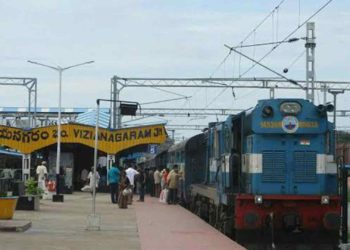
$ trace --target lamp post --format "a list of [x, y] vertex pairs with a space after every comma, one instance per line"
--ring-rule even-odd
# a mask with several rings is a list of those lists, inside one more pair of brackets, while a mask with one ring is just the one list
[[[347, 243], [348, 241], [348, 171], [344, 166], [340, 169], [341, 173], [342, 180], [341, 185], [341, 190], [342, 204], [341, 209], [342, 207], [341, 214], [342, 214], [341, 219], [341, 237], [342, 243]], [[342, 94], [346, 91], [344, 89], [340, 90], [332, 89], [328, 89], [328, 92], [333, 95], [334, 105], [334, 113], [333, 117], [334, 127], [334, 162], [338, 162], [336, 151], [337, 134], [336, 127], [336, 112], [337, 108], [336, 104], [337, 100], [337, 96], [338, 94]]]
[[135, 115], [138, 106], [141, 113], [141, 105], [137, 102], [131, 102], [118, 100], [102, 99], [97, 99], [96, 101], [97, 105], [96, 116], [95, 130], [94, 153], [94, 160], [93, 171], [92, 176], [93, 174], [92, 182], [93, 180], [92, 187], [92, 213], [88, 215], [88, 219], [87, 220], [88, 224], [87, 226], [87, 230], [100, 230], [100, 216], [96, 214], [96, 181], [97, 161], [99, 133], [99, 124], [100, 106], [100, 102], [104, 101], [105, 102], [118, 103], [119, 108], [118, 113], [120, 114], [124, 113], [128, 115]]
[[334, 107], [333, 115], [334, 131], [334, 160], [336, 160], [336, 147], [337, 137], [336, 124], [336, 120], [337, 102], [337, 95], [339, 94], [343, 94], [345, 90], [329, 89], [328, 92], [333, 95]]
[[59, 75], [59, 90], [58, 113], [57, 140], [57, 147], [56, 168], [56, 196], [53, 196], [53, 201], [59, 201], [63, 202], [63, 195], [60, 195], [59, 190], [60, 189], [59, 184], [60, 161], [61, 149], [61, 99], [62, 79], [62, 75], [63, 71], [76, 67], [88, 64], [94, 63], [94, 61], [89, 61], [73, 65], [66, 67], [56, 66], [56, 67], [48, 65], [33, 61], [28, 60], [27, 62], [37, 65], [49, 68], [53, 70], [58, 71]]

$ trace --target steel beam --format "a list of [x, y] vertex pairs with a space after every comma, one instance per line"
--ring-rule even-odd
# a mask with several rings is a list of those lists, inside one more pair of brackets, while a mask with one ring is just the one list
[[28, 114], [27, 114], [30, 128], [31, 127], [35, 127], [36, 125], [36, 119], [37, 99], [37, 79], [35, 78], [10, 77], [0, 77], [0, 85], [9, 86], [23, 86], [27, 88], [28, 92]]
[[[156, 88], [154, 87], [173, 88], [237, 88], [257, 88], [268, 89], [272, 88], [279, 89], [294, 89], [301, 90], [301, 88], [281, 78], [266, 78], [262, 77], [242, 78], [125, 78], [114, 76], [113, 79], [119, 83], [121, 87], [149, 87]], [[350, 91], [350, 82], [346, 81], [314, 81], [314, 90], [319, 90], [330, 89], [328, 88]], [[303, 80], [296, 80], [296, 82], [300, 84], [304, 90], [307, 88], [307, 81]]]
[[[220, 109], [188, 108], [143, 108], [141, 114], [136, 112], [136, 116], [152, 116], [156, 115], [163, 116], [185, 116], [189, 117], [198, 116], [223, 116], [232, 115], [236, 114], [245, 110], [246, 109], [234, 109], [224, 108]], [[10, 108], [4, 107], [0, 107], [0, 115], [3, 119], [10, 118], [26, 117], [29, 108], [24, 108], [14, 107]], [[37, 120], [48, 119], [57, 120], [57, 112], [55, 108], [38, 108], [35, 110], [36, 114]], [[91, 110], [91, 108], [79, 108], [73, 109], [63, 108], [62, 117], [69, 120], [74, 121], [77, 115]], [[350, 110], [336, 110], [337, 117], [350, 117]], [[107, 113], [109, 112], [109, 108], [105, 108], [100, 110]], [[333, 113], [328, 116], [332, 117]], [[22, 111], [15, 111], [20, 110]]]

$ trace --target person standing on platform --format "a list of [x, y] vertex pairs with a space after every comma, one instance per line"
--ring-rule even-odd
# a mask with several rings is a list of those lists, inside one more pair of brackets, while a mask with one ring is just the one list
[[129, 201], [130, 197], [132, 191], [130, 187], [130, 182], [126, 175], [125, 171], [123, 169], [120, 175], [119, 192], [118, 202], [119, 208], [127, 208], [128, 204], [128, 199]]
[[117, 203], [119, 195], [119, 186], [120, 172], [116, 165], [114, 164], [113, 164], [111, 169], [108, 172], [108, 181], [110, 188], [111, 198], [111, 202], [115, 204], [116, 203]]
[[96, 170], [95, 175], [93, 174], [94, 170], [94, 166], [92, 166], [90, 171], [87, 177], [88, 180], [89, 178], [89, 184], [91, 191], [91, 195], [93, 195], [93, 185], [95, 181], [95, 193], [97, 193], [97, 189], [99, 184], [100, 176], [98, 172]]
[[178, 170], [178, 165], [175, 164], [169, 174], [167, 178], [167, 180], [169, 191], [168, 204], [175, 204], [177, 203], [177, 199], [178, 181], [179, 177]]
[[73, 168], [69, 165], [65, 167], [65, 184], [67, 193], [72, 193], [73, 191], [72, 183], [73, 173]]
[[154, 185], [155, 193], [155, 197], [159, 198], [160, 194], [161, 184], [161, 174], [158, 168], [157, 167], [154, 173], [153, 172]]
[[126, 175], [129, 180], [130, 184], [130, 187], [132, 191], [130, 199], [129, 204], [132, 204], [133, 194], [135, 183], [134, 184], [135, 176], [136, 175], [140, 173], [133, 168], [134, 167], [129, 166], [125, 171]]
[[47, 169], [46, 165], [47, 165], [46, 161], [42, 161], [42, 164], [37, 166], [36, 171], [37, 176], [38, 180], [38, 187], [42, 189], [44, 191], [46, 190], [46, 186], [45, 184], [47, 177]]
[[167, 182], [169, 171], [169, 170], [170, 169], [166, 168], [162, 170], [161, 175], [161, 186], [162, 190], [166, 188], [167, 186]]
[[147, 179], [147, 177], [146, 173], [143, 168], [141, 168], [137, 171], [139, 172], [137, 179], [139, 190], [139, 200], [136, 201], [144, 202], [145, 190], [146, 183]]
[[147, 181], [146, 186], [147, 184], [148, 191], [151, 197], [154, 197], [155, 195], [154, 177], [154, 169], [152, 168], [150, 168], [147, 173], [146, 175], [147, 177]]
[[87, 169], [85, 168], [81, 171], [80, 178], [81, 186], [84, 187], [87, 183], [88, 185], [87, 181], [88, 181], [87, 177], [89, 173]]

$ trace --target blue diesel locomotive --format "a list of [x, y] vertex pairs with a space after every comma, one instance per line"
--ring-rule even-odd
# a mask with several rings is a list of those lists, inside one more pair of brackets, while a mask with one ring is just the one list
[[263, 248], [292, 249], [296, 247], [314, 247], [318, 249], [332, 249], [338, 245], [340, 222], [340, 199], [337, 182], [337, 167], [333, 160], [334, 150], [334, 125], [327, 120], [327, 112], [332, 110], [332, 105], [325, 106], [321, 105], [317, 106], [304, 99], [270, 99], [260, 100], [255, 108], [229, 117], [225, 121], [209, 124], [208, 130], [170, 148], [168, 154], [168, 167], [178, 163], [183, 174], [178, 195], [184, 205], [224, 233], [232, 236], [236, 241], [250, 249], [254, 249], [258, 246]]

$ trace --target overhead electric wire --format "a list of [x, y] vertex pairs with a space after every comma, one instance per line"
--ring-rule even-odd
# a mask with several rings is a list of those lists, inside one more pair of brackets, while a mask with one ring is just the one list
[[[238, 74], [240, 77], [241, 71], [241, 55], [239, 55], [238, 69]], [[242, 42], [241, 45], [242, 47]]]
[[227, 88], [223, 88], [218, 95], [213, 98], [211, 102], [210, 100], [210, 104], [209, 102], [205, 107], [206, 108], [210, 105], [215, 101], [216, 101], [216, 99], [224, 93], [224, 92], [228, 87]]
[[[329, 0], [322, 6], [313, 14], [308, 18], [301, 24], [297, 26], [294, 30], [285, 37], [282, 41], [286, 41], [290, 37], [296, 32], [310, 20], [320, 12], [326, 7], [334, 0]], [[260, 62], [259, 63], [263, 60], [275, 50], [281, 43], [278, 43], [269, 51], [261, 58], [256, 62]], [[256, 66], [257, 64], [255, 63], [254, 65], [249, 68], [241, 75], [239, 76], [241, 77], [243, 76]]]
[[[257, 43], [256, 42], [256, 32], [254, 32], [253, 39], [253, 44]], [[253, 53], [252, 58], [255, 58], [255, 52], [256, 48], [254, 45], [253, 49]]]
[[186, 97], [177, 98], [162, 100], [149, 102], [143, 103], [139, 103], [142, 105], [156, 104], [159, 103], [169, 102], [173, 101], [186, 99], [187, 101], [190, 97], [191, 99], [191, 96], [184, 96]]
[[[242, 45], [253, 33], [255, 35], [256, 32], [259, 27], [264, 24], [273, 13], [280, 8], [280, 7], [285, 1], [286, 0], [281, 0], [278, 5], [275, 6], [262, 21], [255, 26], [243, 39], [241, 42], [239, 42], [237, 46], [240, 44]], [[231, 54], [231, 49], [229, 52], [215, 69], [212, 73], [209, 78], [213, 78], [212, 77], [226, 61], [229, 57]], [[214, 98], [209, 104], [207, 103], [205, 107], [207, 107], [215, 101], [218, 97], [222, 95], [222, 93], [227, 89], [225, 88], [215, 97]], [[241, 68], [240, 69], [241, 62], [241, 55], [239, 58], [238, 74], [240, 78]]]
[[[304, 87], [294, 80], [286, 77], [274, 70], [253, 59], [247, 56], [235, 49], [231, 48], [229, 49], [233, 50], [235, 53], [239, 54], [247, 59], [252, 61], [257, 64], [271, 72], [272, 72], [282, 78], [297, 86], [298, 86], [303, 89], [304, 89]], [[225, 46], [229, 48], [229, 46], [225, 45]]]
[[292, 61], [288, 67], [285, 68], [290, 69], [293, 65], [294, 67], [294, 65], [306, 52], [307, 51], [303, 50], [302, 53], [301, 53]]
[[233, 57], [233, 66], [232, 64], [233, 68], [232, 73], [232, 78], [236, 77], [235, 76], [235, 70], [236, 58], [236, 54], [234, 54]]
[[[268, 15], [261, 21], [244, 37], [242, 41], [238, 43], [239, 44], [237, 45], [242, 44], [263, 24], [264, 24], [267, 19], [285, 2], [285, 0], [281, 0], [278, 5], [274, 7], [272, 11], [270, 11]], [[226, 61], [230, 55], [231, 53], [229, 52], [225, 57], [219, 64], [212, 73], [209, 78], [211, 78], [218, 70]]]
[[259, 24], [249, 33], [248, 34], [240, 43], [244, 43], [260, 26], [280, 7], [285, 1], [286, 0], [282, 0], [277, 6], [273, 8], [273, 9]]
[[295, 42], [301, 39], [306, 39], [303, 37], [299, 38], [292, 38], [285, 41], [277, 41], [261, 43], [256, 43], [245, 45], [238, 46], [234, 47], [227, 47], [230, 48], [236, 49], [243, 48], [247, 48], [252, 47], [254, 48], [260, 46], [272, 45], [284, 43], [290, 43]]
[[[179, 96], [186, 98], [187, 98], [187, 96], [180, 94], [177, 93], [172, 91], [162, 89], [158, 87], [154, 86], [147, 86], [155, 89], [156, 89], [163, 92], [168, 93]], [[141, 83], [136, 81], [130, 80], [128, 81], [133, 82], [138, 85], [145, 85]]]
[[209, 77], [210, 78], [214, 77], [212, 76], [218, 71], [216, 70], [220, 70], [218, 69], [222, 67], [221, 66], [225, 63], [227, 59], [231, 54], [231, 52], [229, 52], [219, 64], [212, 73]]
[[275, 32], [274, 34], [275, 29], [275, 25], [274, 16], [276, 15], [273, 14], [271, 19], [272, 23], [272, 40], [274, 43], [275, 39]]
[[298, 25], [300, 25], [300, 21], [301, 11], [301, 5], [300, 0], [298, 2]]
[[122, 124], [128, 123], [140, 120], [145, 119], [152, 117], [154, 117], [160, 120], [163, 120], [166, 125], [169, 121], [169, 120], [162, 118], [160, 118], [158, 114], [153, 114], [151, 115], [147, 115], [132, 119], [125, 121], [122, 122]]
[[[281, 41], [286, 41], [290, 37], [296, 32], [310, 20], [319, 13], [333, 1], [334, 0], [329, 0], [314, 13], [301, 24], [300, 24], [290, 33]], [[251, 67], [242, 74], [239, 74], [239, 78], [240, 78], [250, 71], [252, 69], [269, 55], [282, 43], [278, 43], [267, 53], [261, 58], [255, 62], [258, 62], [254, 64]], [[266, 18], [264, 18], [262, 22], [256, 27], [258, 27], [265, 22], [268, 18], [275, 10], [279, 8], [279, 7], [284, 1], [284, 0], [280, 2], [280, 4], [273, 9]], [[225, 87], [210, 103], [205, 106], [207, 107], [215, 101], [226, 89]], [[221, 65], [225, 62], [231, 53], [231, 48], [229, 52], [221, 64]], [[253, 31], [249, 33], [243, 41], [245, 41], [255, 29], [253, 29]]]
[[278, 38], [279, 26], [279, 9], [276, 10], [277, 15], [276, 26], [276, 41], [278, 41], [279, 36]]

